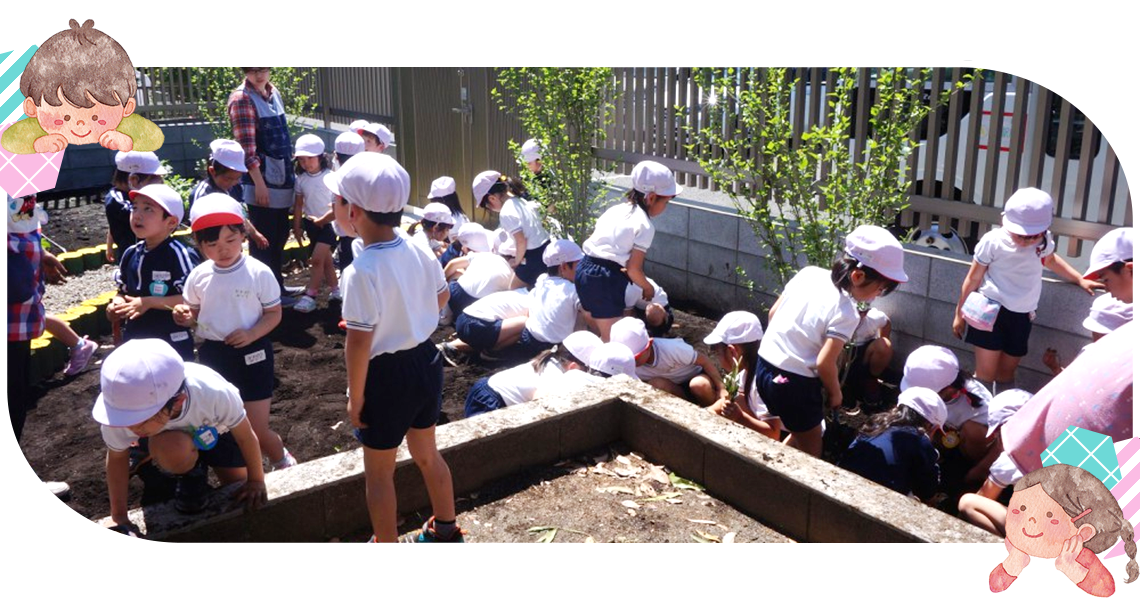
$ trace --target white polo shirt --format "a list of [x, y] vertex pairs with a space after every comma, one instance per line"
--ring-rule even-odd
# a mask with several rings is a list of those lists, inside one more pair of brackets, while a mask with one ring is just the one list
[[631, 282], [626, 289], [625, 304], [627, 309], [635, 308], [644, 310], [651, 304], [657, 304], [663, 307], [669, 304], [667, 293], [651, 278], [646, 278], [653, 288], [654, 292], [652, 298], [648, 301], [642, 298], [642, 290], [640, 286]]
[[522, 232], [525, 238], [528, 249], [536, 249], [549, 239], [549, 235], [542, 225], [537, 203], [516, 197], [506, 200], [499, 212], [500, 227], [513, 237], [517, 233]]
[[[759, 394], [757, 385], [755, 381], [747, 398], [747, 405], [750, 412], [758, 419], [762, 419], [769, 415], [769, 411]], [[736, 379], [740, 394], [745, 391], [746, 383], [746, 379], [745, 375], [747, 371], [738, 371]]]
[[759, 355], [772, 365], [785, 371], [809, 377], [818, 377], [816, 362], [827, 338], [835, 338], [845, 343], [850, 340], [860, 320], [853, 301], [832, 284], [829, 270], [817, 267], [804, 267], [787, 283], [781, 296], [782, 301], [761, 342]]
[[636, 367], [636, 373], [643, 382], [656, 378], [664, 378], [679, 384], [684, 384], [704, 370], [696, 362], [698, 355], [695, 349], [680, 338], [665, 339], [657, 338], [652, 340], [653, 358], [649, 363]]
[[531, 302], [530, 296], [524, 287], [516, 290], [500, 291], [479, 299], [462, 311], [465, 315], [489, 322], [527, 315]]
[[447, 290], [447, 283], [437, 259], [398, 236], [393, 241], [369, 244], [344, 272], [342, 316], [348, 329], [372, 332], [371, 357], [408, 350], [428, 339], [437, 326], [439, 315], [438, 295]]
[[530, 294], [532, 302], [526, 328], [533, 335], [541, 341], [554, 344], [560, 343], [570, 334], [574, 332], [581, 306], [574, 283], [561, 277], [541, 274], [536, 281], [535, 287]]
[[862, 345], [879, 338], [881, 331], [889, 322], [888, 316], [884, 313], [876, 308], [872, 308], [865, 315], [861, 316], [859, 322], [853, 335], [852, 342], [858, 345]]
[[649, 249], [654, 236], [655, 230], [647, 214], [637, 205], [630, 203], [622, 203], [609, 208], [598, 218], [593, 234], [583, 244], [584, 255], [616, 262], [623, 266], [627, 264], [633, 249], [645, 252]]
[[[215, 428], [220, 436], [240, 424], [246, 415], [239, 391], [219, 374], [208, 367], [188, 361], [185, 365], [185, 381], [187, 396], [179, 416], [167, 422], [162, 431], [183, 430], [192, 434], [204, 425]], [[101, 425], [101, 433], [107, 448], [118, 452], [127, 451], [131, 445], [140, 438], [127, 428]]]
[[1002, 451], [992, 464], [989, 471], [988, 478], [991, 482], [1000, 487], [1007, 487], [1018, 482], [1024, 475], [1013, 461], [1008, 452]]
[[280, 288], [271, 270], [264, 263], [243, 254], [237, 263], [228, 268], [220, 268], [212, 261], [205, 262], [194, 268], [186, 278], [182, 297], [193, 308], [199, 309], [196, 335], [205, 340], [222, 341], [235, 330], [249, 330], [259, 321], [264, 310], [281, 304]]
[[459, 285], [467, 294], [476, 299], [484, 297], [493, 293], [509, 289], [514, 276], [514, 271], [506, 260], [501, 256], [495, 253], [485, 252], [472, 252], [467, 255], [469, 263], [463, 274], [456, 280]]
[[519, 365], [492, 375], [488, 380], [489, 387], [499, 394], [503, 399], [506, 406], [512, 406], [533, 400], [539, 386], [544, 383], [549, 383], [562, 375], [562, 371], [554, 361], [547, 362], [542, 368], [541, 373], [536, 371], [532, 362], [528, 361]]
[[1055, 252], [1055, 242], [1050, 238], [1039, 253], [1038, 246], [1018, 247], [1006, 231], [999, 227], [986, 233], [979, 241], [975, 249], [974, 260], [988, 267], [979, 290], [983, 295], [999, 303], [1011, 312], [1026, 313], [1036, 310], [1042, 289], [1042, 275], [1043, 267], [1041, 259]]
[[296, 176], [295, 185], [295, 194], [303, 196], [303, 212], [306, 216], [321, 217], [328, 213], [331, 209], [330, 205], [333, 200], [334, 196], [324, 183], [324, 175], [330, 173], [328, 169], [314, 175], [304, 171]]
[[973, 421], [980, 424], [984, 427], [988, 427], [989, 402], [993, 397], [991, 393], [982, 383], [971, 377], [966, 379], [964, 389], [982, 399], [982, 404], [976, 409], [972, 407], [967, 396], [961, 395], [946, 404], [947, 410], [946, 424], [960, 430], [966, 421]]

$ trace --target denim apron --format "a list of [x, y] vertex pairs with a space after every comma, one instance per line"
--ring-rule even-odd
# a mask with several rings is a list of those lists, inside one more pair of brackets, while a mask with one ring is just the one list
[[[248, 97], [252, 100], [256, 110], [258, 121], [256, 136], [256, 150], [263, 179], [270, 189], [288, 189], [291, 199], [294, 186], [294, 174], [291, 162], [292, 156], [292, 146], [283, 104], [278, 90], [274, 88], [271, 98], [267, 101], [255, 91], [248, 92]], [[248, 173], [243, 175], [243, 184], [253, 185]], [[292, 208], [292, 198], [288, 206]], [[271, 207], [278, 207], [271, 202]]]

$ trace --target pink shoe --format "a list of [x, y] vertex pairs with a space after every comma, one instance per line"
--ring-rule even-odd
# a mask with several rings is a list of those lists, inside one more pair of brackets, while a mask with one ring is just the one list
[[94, 354], [98, 347], [97, 343], [88, 339], [87, 337], [83, 337], [77, 345], [70, 350], [70, 359], [67, 367], [63, 373], [67, 376], [75, 376], [86, 370], [91, 361]]

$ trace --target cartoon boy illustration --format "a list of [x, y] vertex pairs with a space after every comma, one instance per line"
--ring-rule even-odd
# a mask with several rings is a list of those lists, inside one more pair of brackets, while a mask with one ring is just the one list
[[22, 154], [57, 152], [72, 144], [98, 143], [108, 149], [126, 151], [155, 151], [163, 145], [163, 135], [159, 127], [149, 120], [134, 114], [136, 85], [134, 67], [126, 52], [115, 40], [93, 27], [93, 20], [87, 20], [81, 26], [72, 18], [69, 29], [53, 35], [33, 55], [21, 77], [20, 88], [25, 97], [22, 110], [29, 117], [14, 124], [4, 132], [0, 145], [11, 153]]
[[1117, 501], [1100, 480], [1084, 469], [1064, 464], [1054, 464], [1028, 474], [1015, 485], [1007, 516], [1005, 546], [1010, 555], [990, 573], [990, 590], [996, 593], [1008, 589], [1030, 562], [1032, 557], [1054, 559], [1054, 566], [1082, 590], [1097, 597], [1108, 597], [1116, 590], [1112, 576], [1095, 555], [1113, 546], [1117, 539], [1123, 540], [1128, 558], [1126, 584], [1135, 581], [1138, 575], [1133, 527], [1124, 517]]

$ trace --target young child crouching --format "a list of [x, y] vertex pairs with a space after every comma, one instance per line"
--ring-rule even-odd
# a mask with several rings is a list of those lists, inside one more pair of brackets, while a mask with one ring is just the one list
[[338, 172], [337, 192], [349, 206], [350, 220], [366, 246], [343, 276], [343, 314], [347, 329], [345, 352], [348, 383], [348, 414], [363, 448], [367, 503], [375, 541], [393, 542], [397, 541], [397, 511], [394, 477], [396, 450], [406, 436], [408, 449], [423, 474], [434, 514], [413, 539], [420, 542], [463, 542], [463, 532], [457, 527], [451, 473], [436, 446], [435, 428], [441, 408], [444, 359], [430, 339], [450, 292], [436, 258], [402, 238], [396, 231], [410, 192], [410, 177], [393, 158], [372, 151], [355, 155]]
[[769, 414], [767, 407], [760, 398], [755, 383], [755, 373], [760, 342], [763, 337], [763, 330], [757, 315], [744, 311], [734, 311], [725, 315], [704, 341], [710, 348], [724, 370], [736, 373], [735, 381], [737, 388], [736, 395], [713, 403], [708, 409], [714, 413], [761, 433], [774, 440], [780, 440], [781, 428], [778, 417]]
[[92, 417], [102, 425], [102, 436], [107, 447], [106, 476], [112, 519], [121, 533], [127, 533], [133, 528], [128, 516], [129, 449], [135, 441], [147, 442], [153, 459], [160, 469], [178, 477], [174, 506], [181, 512], [197, 512], [204, 508], [208, 486], [205, 467], [212, 467], [223, 485], [245, 480], [233, 497], [253, 509], [266, 503], [266, 491], [257, 438], [247, 418], [236, 388], [211, 369], [194, 363], [185, 363], [168, 343], [157, 339], [139, 339], [126, 342], [107, 357], [101, 369], [101, 391], [92, 411]]
[[183, 293], [185, 304], [175, 307], [175, 320], [186, 327], [197, 323], [197, 334], [203, 341], [198, 350], [199, 362], [215, 370], [238, 388], [263, 452], [269, 459], [271, 469], [287, 468], [297, 463], [284, 446], [280, 438], [269, 426], [269, 414], [274, 382], [273, 347], [267, 335], [279, 324], [281, 317], [280, 289], [272, 273], [264, 263], [244, 255], [242, 248], [245, 236], [240, 204], [228, 195], [216, 193], [199, 198], [191, 210], [191, 228], [201, 251], [212, 263], [199, 265], [187, 277]]
[[650, 338], [642, 320], [626, 317], [616, 322], [610, 329], [611, 342], [624, 344], [635, 356], [638, 377], [656, 388], [687, 400], [692, 400], [701, 406], [709, 406], [719, 399], [730, 399], [716, 366], [708, 356], [699, 353], [682, 339]]

